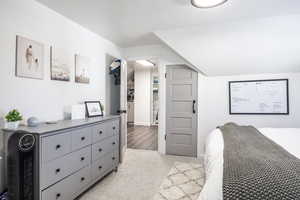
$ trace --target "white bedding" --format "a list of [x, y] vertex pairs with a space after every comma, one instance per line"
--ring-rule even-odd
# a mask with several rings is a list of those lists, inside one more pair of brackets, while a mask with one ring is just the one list
[[[219, 129], [216, 129], [208, 136], [206, 144], [206, 150], [204, 160], [206, 176], [206, 182], [200, 195], [198, 200], [223, 200], [222, 188], [223, 176], [223, 155], [224, 143], [222, 134]], [[287, 151], [300, 159], [300, 150], [299, 146], [300, 136], [300, 129], [286, 128], [262, 128], [258, 130], [267, 137], [275, 142], [287, 150]]]

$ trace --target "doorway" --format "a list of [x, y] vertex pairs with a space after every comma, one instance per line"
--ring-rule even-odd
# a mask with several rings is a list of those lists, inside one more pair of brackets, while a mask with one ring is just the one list
[[118, 78], [116, 73], [116, 75], [114, 75], [111, 71], [111, 66], [113, 62], [118, 60], [118, 59], [112, 56], [107, 54], [106, 57], [106, 93], [105, 98], [106, 96], [105, 103], [106, 101], [106, 106], [105, 110], [106, 114], [111, 115], [116, 115], [120, 114], [118, 112], [120, 109], [121, 87], [120, 80], [121, 79], [121, 75], [120, 73]]
[[120, 145], [120, 162], [123, 162], [124, 157], [126, 149], [127, 139], [127, 115], [126, 111], [127, 107], [127, 100], [126, 96], [127, 90], [127, 61], [119, 59], [108, 54], [106, 54], [105, 82], [105, 107], [104, 109], [105, 115], [120, 115], [120, 139], [119, 137]]
[[127, 136], [127, 148], [138, 149], [151, 150], [158, 151], [158, 128], [159, 98], [158, 94], [159, 88], [158, 69], [155, 61], [149, 60], [134, 60], [132, 61], [128, 61], [127, 68], [127, 111], [128, 115], [127, 116], [128, 127]]

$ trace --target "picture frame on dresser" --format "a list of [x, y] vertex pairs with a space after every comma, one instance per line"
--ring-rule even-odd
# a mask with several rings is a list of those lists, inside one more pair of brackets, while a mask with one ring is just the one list
[[103, 116], [103, 111], [101, 106], [101, 102], [99, 101], [86, 101], [85, 104], [87, 117], [89, 118]]

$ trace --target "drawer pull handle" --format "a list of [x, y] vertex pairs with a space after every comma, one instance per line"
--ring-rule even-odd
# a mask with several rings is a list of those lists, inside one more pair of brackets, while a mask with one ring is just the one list
[[82, 183], [85, 179], [85, 177], [82, 177], [81, 180]]
[[102, 152], [102, 148], [101, 148], [97, 150], [100, 152]]
[[112, 156], [112, 160], [115, 160], [117, 158], [113, 157]]
[[84, 161], [85, 159], [85, 157], [81, 157], [81, 161]]
[[81, 137], [81, 141], [85, 140], [85, 137]]
[[117, 128], [115, 126], [111, 129], [115, 130]]
[[99, 131], [100, 136], [103, 132], [101, 131]]
[[59, 169], [55, 169], [57, 170], [55, 171], [57, 175], [60, 171], [60, 168], [57, 168]]
[[56, 195], [56, 199], [59, 199], [61, 195], [62, 194], [58, 193]]
[[59, 144], [57, 145], [56, 146], [56, 150], [60, 149], [61, 147], [61, 145]]
[[102, 168], [102, 166], [99, 166], [98, 169], [101, 170]]
[[117, 143], [113, 142], [112, 145], [115, 145]]

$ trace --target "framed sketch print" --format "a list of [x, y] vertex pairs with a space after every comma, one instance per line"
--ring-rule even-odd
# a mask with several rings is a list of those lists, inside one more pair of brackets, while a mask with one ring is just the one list
[[21, 36], [17, 36], [16, 51], [16, 76], [21, 77], [37, 79], [43, 79], [44, 77], [44, 46], [43, 44]]
[[85, 102], [87, 115], [90, 119], [92, 117], [103, 116], [103, 112], [102, 110], [100, 101], [87, 101]]
[[230, 107], [229, 110], [231, 115], [289, 115], [289, 79], [271, 79], [269, 80], [257, 80], [237, 81], [233, 81], [229, 82], [229, 103]]
[[53, 47], [51, 47], [51, 80], [66, 81], [70, 81], [71, 77], [71, 71], [72, 67], [74, 64], [74, 58], [72, 53], [70, 53], [64, 49], [57, 48]]
[[75, 82], [80, 83], [84, 83], [89, 84], [90, 82], [89, 72], [91, 63], [90, 59], [87, 57], [86, 57], [76, 54], [75, 57]]

